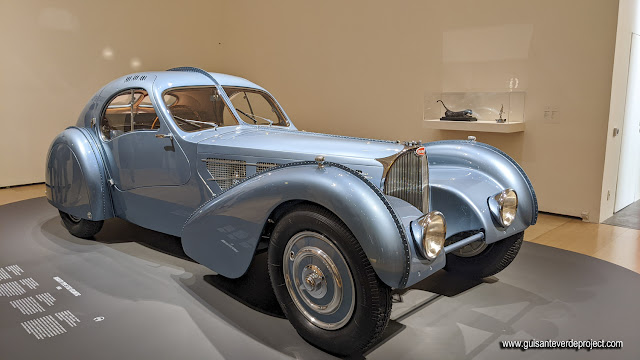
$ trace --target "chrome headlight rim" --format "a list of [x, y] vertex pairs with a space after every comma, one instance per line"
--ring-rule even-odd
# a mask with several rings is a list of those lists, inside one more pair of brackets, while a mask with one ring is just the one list
[[518, 198], [517, 193], [514, 189], [508, 188], [491, 197], [488, 200], [489, 208], [494, 218], [500, 226], [505, 227], [505, 228], [511, 226], [516, 217], [518, 208]]
[[436, 259], [444, 250], [444, 245], [446, 238], [446, 221], [444, 215], [438, 211], [432, 211], [411, 222], [411, 228], [413, 237], [420, 254], [423, 258], [432, 261]]

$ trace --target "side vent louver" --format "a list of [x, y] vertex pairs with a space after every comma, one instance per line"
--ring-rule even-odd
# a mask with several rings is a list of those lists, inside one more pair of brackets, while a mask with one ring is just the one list
[[257, 173], [268, 170], [269, 169], [278, 165], [274, 163], [258, 162], [256, 166], [256, 171]]
[[239, 160], [218, 159], [212, 158], [206, 158], [206, 167], [212, 178], [219, 186], [223, 191], [240, 182], [246, 178], [246, 162]]
[[147, 77], [146, 75], [130, 75], [125, 78], [124, 82], [134, 81], [138, 80], [140, 81], [144, 81]]

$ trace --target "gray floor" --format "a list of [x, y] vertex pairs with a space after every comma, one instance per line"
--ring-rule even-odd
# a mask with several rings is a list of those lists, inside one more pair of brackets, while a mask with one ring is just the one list
[[[62, 226], [55, 210], [42, 198], [0, 206], [0, 266], [10, 278], [0, 272], [0, 359], [248, 359], [326, 359], [331, 357], [304, 342], [278, 310], [268, 286], [263, 256], [256, 259], [248, 275], [236, 281], [230, 281], [191, 261], [183, 254], [177, 239], [143, 229], [120, 220], [110, 220], [94, 242], [71, 237]], [[363, 357], [371, 359], [567, 359], [578, 358], [637, 359], [640, 352], [640, 275], [602, 260], [526, 242], [515, 262], [503, 272], [482, 282], [463, 281], [441, 272], [398, 296], [402, 301], [394, 304], [391, 323], [383, 341]], [[521, 340], [611, 339], [625, 341], [622, 350], [506, 350], [500, 348], [500, 340]], [[28, 333], [21, 323], [52, 315], [65, 329], [65, 333], [41, 340]], [[57, 299], [52, 306], [42, 304], [42, 311], [29, 315], [21, 314], [14, 301], [48, 292]], [[2, 296], [2, 285], [29, 278], [39, 285], [22, 281], [23, 294]], [[69, 310], [80, 321], [73, 327], [55, 315]], [[11, 265], [18, 265], [25, 273], [11, 272]]]
[[616, 213], [610, 218], [603, 222], [605, 224], [623, 227], [635, 229], [640, 230], [640, 200], [639, 200], [622, 209]]

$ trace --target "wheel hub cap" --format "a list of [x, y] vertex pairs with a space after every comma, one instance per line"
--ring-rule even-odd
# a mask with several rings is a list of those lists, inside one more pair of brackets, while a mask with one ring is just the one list
[[327, 283], [323, 273], [317, 266], [313, 265], [306, 265], [302, 272], [302, 276], [304, 280], [303, 284], [305, 289], [312, 297], [317, 298], [322, 298], [326, 294], [327, 290]]
[[330, 330], [335, 330], [344, 326], [352, 316], [355, 305], [355, 293], [352, 276], [346, 261], [338, 249], [323, 235], [308, 230], [294, 235], [289, 241], [285, 250], [283, 260], [283, 271], [287, 288], [294, 303], [300, 312], [313, 324], [323, 329]]

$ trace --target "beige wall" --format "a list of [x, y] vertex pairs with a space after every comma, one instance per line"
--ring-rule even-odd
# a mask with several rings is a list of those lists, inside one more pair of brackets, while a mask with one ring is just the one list
[[[617, 1], [547, 0], [538, 1], [522, 0], [443, 1], [365, 2], [325, 1], [321, 2], [281, 1], [277, 2], [243, 1], [225, 2], [225, 39], [222, 71], [246, 77], [268, 88], [280, 101], [297, 126], [302, 129], [376, 138], [435, 140], [476, 136], [478, 140], [500, 147], [516, 159], [529, 174], [539, 196], [541, 210], [577, 216], [587, 210], [592, 221], [598, 219], [617, 17]], [[425, 96], [439, 91], [506, 91], [510, 89], [527, 91], [525, 110], [526, 132], [514, 134], [472, 133], [423, 129], [421, 122]], [[544, 112], [546, 105], [558, 109], [553, 120], [545, 120]], [[252, 26], [238, 26], [238, 19]]]
[[[215, 3], [194, 0], [193, 6], [181, 5], [179, 12], [155, 2], [121, 2], [136, 7], [134, 11], [116, 11], [116, 2], [104, 3], [99, 12], [82, 2], [55, 5], [72, 13], [77, 25], [66, 30], [39, 23], [39, 15], [46, 2], [31, 6], [16, 1], [19, 12], [2, 12], [4, 26], [17, 36], [9, 40], [10, 57], [3, 51], [0, 69], [14, 65], [20, 70], [10, 73], [8, 83], [25, 88], [24, 78], [40, 100], [38, 107], [57, 109], [36, 117], [24, 109], [31, 103], [11, 93], [1, 95], [0, 121], [6, 122], [8, 117], [30, 118], [29, 126], [43, 138], [34, 149], [14, 138], [11, 146], [0, 142], [2, 154], [19, 148], [27, 154], [16, 158], [0, 157], [16, 174], [0, 174], [0, 184], [42, 180], [44, 154], [51, 138], [66, 125], [73, 123], [83, 104], [98, 87], [119, 75], [131, 72], [130, 58], [140, 57], [143, 71], [187, 64], [242, 76], [265, 86], [275, 95], [300, 129], [375, 138], [436, 140], [474, 135], [480, 140], [499, 147], [514, 157], [528, 172], [539, 195], [541, 210], [578, 216], [586, 210], [592, 220], [598, 220], [618, 9], [616, 0], [581, 1], [525, 0], [361, 1], [348, 2], [332, 0], [323, 2], [238, 0]], [[426, 97], [441, 91], [510, 91], [527, 91], [525, 110], [526, 132], [514, 134], [467, 133], [429, 130], [421, 127]], [[142, 35], [143, 44], [127, 45], [132, 25], [146, 13], [148, 30], [172, 20], [160, 39]], [[108, 45], [114, 49], [114, 60], [103, 59], [101, 50]], [[558, 110], [553, 120], [544, 119], [544, 109], [550, 105]], [[9, 95], [19, 106], [11, 110], [5, 107]], [[23, 160], [38, 165], [19, 172]], [[221, 22], [213, 26], [210, 19]], [[109, 21], [116, 16], [122, 21]]]
[[601, 209], [599, 221], [603, 221], [613, 215], [617, 182], [618, 169], [622, 136], [613, 136], [613, 128], [623, 129], [628, 76], [632, 33], [640, 34], [640, 0], [620, 0], [613, 72], [612, 79], [608, 129], [606, 141], [606, 150], [601, 193]]
[[74, 124], [87, 101], [102, 86], [119, 76], [139, 70], [162, 70], [179, 65], [191, 65], [214, 69], [219, 66], [218, 45], [221, 40], [220, 28], [211, 20], [219, 8], [214, 1], [184, 0], [177, 8], [175, 3], [152, 1], [90, 1], [2, 0], [0, 4], [0, 33], [2, 37], [0, 56], [0, 168], [0, 187], [4, 186], [44, 181], [45, 156], [52, 139], [66, 127]]

